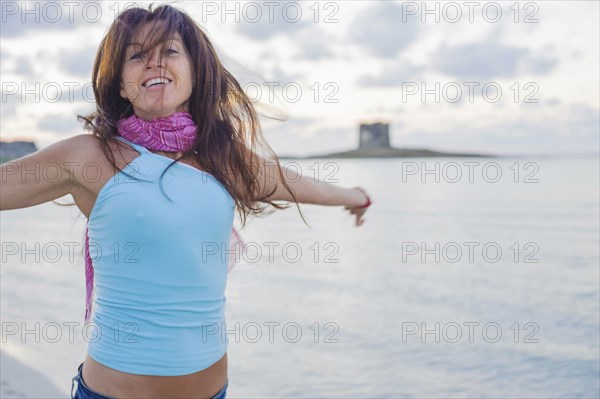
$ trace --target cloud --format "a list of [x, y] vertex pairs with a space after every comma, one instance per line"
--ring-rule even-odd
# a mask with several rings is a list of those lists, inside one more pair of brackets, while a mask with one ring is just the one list
[[374, 87], [401, 87], [403, 83], [422, 80], [422, 74], [426, 67], [424, 66], [415, 65], [405, 60], [399, 60], [385, 67], [378, 74], [369, 74], [361, 76], [357, 81], [358, 85], [365, 88]]
[[[288, 37], [289, 46], [294, 49], [295, 54], [291, 57], [298, 61], [326, 61], [333, 60], [336, 56], [332, 48], [338, 48], [343, 45], [335, 38], [325, 32], [321, 29], [314, 27], [307, 29], [303, 29]], [[271, 59], [280, 62], [280, 54], [274, 46], [263, 48], [260, 58], [262, 60]]]
[[443, 43], [435, 53], [432, 64], [437, 71], [459, 78], [476, 79], [509, 78], [523, 73], [546, 74], [553, 70], [558, 64], [558, 59], [545, 55], [537, 56], [530, 49], [519, 47], [507, 46], [494, 42], [484, 41], [480, 42], [450, 47]]
[[402, 4], [388, 1], [378, 1], [361, 13], [351, 25], [349, 35], [349, 39], [366, 49], [372, 54], [384, 58], [394, 58], [416, 40], [418, 33], [418, 17], [408, 18], [404, 23]]
[[[5, 54], [2, 60], [2, 72], [11, 75], [18, 75], [20, 80], [33, 82], [40, 80], [40, 72], [43, 67], [54, 63], [53, 55], [47, 51], [30, 51], [27, 55]], [[33, 67], [37, 67], [38, 71]]]
[[600, 110], [586, 105], [576, 104], [571, 104], [569, 107], [563, 122], [566, 129], [568, 129], [569, 134], [582, 139], [591, 138], [595, 138], [595, 147], [598, 148], [598, 141], [600, 137]]
[[268, 81], [274, 82], [278, 82], [284, 84], [291, 82], [297, 82], [304, 78], [305, 74], [295, 73], [288, 73], [283, 70], [277, 65], [275, 65], [271, 73], [267, 74], [271, 79]]
[[15, 70], [14, 72], [27, 77], [28, 78], [32, 78], [36, 76], [36, 74], [32, 67], [32, 65], [29, 58], [24, 56], [19, 56], [16, 60], [16, 65]]
[[3, 118], [0, 118], [3, 122], [6, 121], [9, 116], [13, 116], [16, 114], [17, 110], [22, 103], [18, 94], [12, 93], [12, 89], [8, 92], [0, 91], [0, 97], [1, 101], [0, 114]]
[[557, 66], [559, 62], [557, 58], [555, 58], [544, 56], [539, 56], [532, 59], [528, 61], [529, 63], [529, 68], [532, 73], [538, 75], [544, 75], [550, 72]]
[[349, 127], [325, 127], [322, 119], [302, 118], [294, 118], [282, 123], [274, 124], [265, 130], [265, 136], [271, 146], [279, 156], [294, 156], [317, 155], [353, 149], [358, 148], [358, 125]]
[[1, 14], [2, 36], [4, 39], [24, 36], [32, 32], [49, 31], [72, 30], [82, 25], [97, 22], [97, 15], [102, 15], [102, 5], [96, 1], [84, 1], [70, 2], [68, 6], [62, 2], [48, 2], [34, 1], [30, 2], [20, 1], [3, 2], [0, 4], [1, 10]]
[[558, 98], [552, 97], [554, 98], [548, 98], [550, 99], [546, 100], [546, 104], [550, 106], [557, 106], [562, 104], [562, 101]]
[[59, 102], [62, 103], [76, 104], [82, 107], [95, 107], [95, 102], [93, 90], [91, 82], [70, 82], [68, 87], [65, 82], [60, 82], [59, 86], [61, 90]]
[[540, 154], [599, 153], [600, 147], [600, 111], [584, 104], [566, 104], [560, 107], [553, 105], [542, 115], [533, 116], [529, 114], [512, 119], [508, 119], [484, 125], [480, 123], [465, 121], [434, 130], [417, 129], [395, 136], [393, 141], [398, 146], [417, 147], [426, 147], [435, 149], [459, 151], [477, 151], [495, 154]]
[[[301, 2], [285, 0], [277, 3], [271, 16], [267, 9], [262, 11], [262, 14], [257, 14], [256, 19], [254, 14], [242, 18], [240, 23], [237, 24], [237, 32], [248, 38], [258, 41], [266, 41], [277, 35], [293, 35], [310, 25], [306, 18], [300, 16], [306, 14], [305, 7], [307, 6], [302, 6]], [[301, 14], [295, 14], [299, 8]]]
[[43, 131], [62, 134], [69, 134], [82, 126], [80, 122], [77, 121], [77, 118], [74, 114], [70, 113], [68, 115], [62, 114], [56, 114], [46, 115], [39, 119], [37, 124], [37, 128]]
[[58, 61], [59, 63], [59, 67], [69, 73], [78, 77], [91, 78], [94, 60], [95, 60], [97, 49], [96, 47], [88, 47], [86, 48], [67, 53], [61, 55]]
[[295, 37], [295, 41], [301, 49], [301, 58], [315, 61], [325, 59], [330, 59], [334, 57], [334, 53], [330, 49], [335, 46], [334, 39], [320, 29], [314, 28], [306, 29], [298, 33]]

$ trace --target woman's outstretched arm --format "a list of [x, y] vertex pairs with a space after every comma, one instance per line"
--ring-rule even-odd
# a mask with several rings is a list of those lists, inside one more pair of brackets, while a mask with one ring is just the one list
[[76, 165], [75, 158], [81, 149], [82, 141], [90, 139], [80, 137], [90, 135], [81, 135], [57, 142], [41, 150], [20, 158], [4, 163], [0, 165], [0, 210], [9, 210], [29, 207], [54, 200], [71, 193], [75, 183], [74, 172]]
[[[311, 204], [329, 206], [343, 206], [352, 214], [356, 216], [356, 225], [360, 227], [364, 222], [363, 216], [367, 209], [364, 205], [371, 202], [371, 198], [368, 198], [364, 191], [354, 188], [345, 188], [329, 183], [315, 181], [310, 178], [300, 174], [293, 169], [282, 166], [283, 176], [299, 203]], [[280, 177], [278, 173], [265, 173], [261, 173], [263, 185], [263, 192], [269, 192], [276, 187], [276, 191], [267, 199], [271, 200], [294, 201], [291, 195], [285, 188], [281, 182]], [[264, 159], [261, 159], [261, 171], [267, 170], [267, 165]]]

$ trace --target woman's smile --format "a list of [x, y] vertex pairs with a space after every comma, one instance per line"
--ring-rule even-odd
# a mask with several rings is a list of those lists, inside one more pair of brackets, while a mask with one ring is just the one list
[[147, 80], [143, 83], [142, 84], [143, 87], [149, 88], [158, 85], [164, 85], [168, 84], [172, 82], [173, 81], [164, 77], [155, 77]]

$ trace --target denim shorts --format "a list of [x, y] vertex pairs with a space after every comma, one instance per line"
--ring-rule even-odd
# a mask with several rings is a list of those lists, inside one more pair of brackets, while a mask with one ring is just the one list
[[[83, 363], [81, 363], [78, 368], [78, 373], [72, 380], [71, 395], [71, 399], [116, 399], [118, 398], [109, 397], [98, 393], [90, 389], [85, 383], [83, 379], [82, 373], [82, 369]], [[228, 385], [228, 380], [224, 387], [214, 396], [210, 399], [226, 399], [226, 392]], [[75, 392], [73, 392], [74, 384], [77, 383], [77, 388]]]

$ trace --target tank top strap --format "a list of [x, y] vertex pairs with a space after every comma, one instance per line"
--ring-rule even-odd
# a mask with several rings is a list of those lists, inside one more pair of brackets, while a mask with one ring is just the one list
[[116, 135], [115, 138], [129, 145], [142, 154], [145, 153], [150, 153], [150, 151], [141, 145], [134, 143], [128, 140], [121, 136]]

